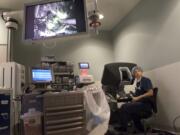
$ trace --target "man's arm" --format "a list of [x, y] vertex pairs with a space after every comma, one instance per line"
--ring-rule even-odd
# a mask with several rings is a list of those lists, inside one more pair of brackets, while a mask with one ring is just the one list
[[136, 102], [142, 99], [142, 98], [151, 97], [154, 95], [153, 90], [151, 89], [149, 90], [144, 94], [137, 97], [133, 97], [133, 101]]

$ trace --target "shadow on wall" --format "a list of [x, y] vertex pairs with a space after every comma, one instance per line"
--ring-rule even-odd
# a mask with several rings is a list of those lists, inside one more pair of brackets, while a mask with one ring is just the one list
[[41, 46], [39, 45], [28, 45], [23, 42], [22, 33], [23, 33], [22, 30], [22, 26], [19, 26], [19, 28], [14, 34], [14, 42], [13, 47], [14, 61], [23, 65], [25, 65], [26, 69], [26, 82], [29, 82], [29, 73], [30, 75], [29, 71], [30, 67], [36, 65], [38, 63], [40, 63], [41, 53]]
[[24, 65], [28, 66], [32, 66], [40, 62], [41, 54], [41, 48], [43, 48], [39, 45], [33, 44], [25, 44], [25, 42], [23, 42], [23, 34], [22, 36], [23, 31], [22, 28], [24, 26], [19, 26], [19, 29], [15, 32], [14, 37], [14, 57], [15, 61]]

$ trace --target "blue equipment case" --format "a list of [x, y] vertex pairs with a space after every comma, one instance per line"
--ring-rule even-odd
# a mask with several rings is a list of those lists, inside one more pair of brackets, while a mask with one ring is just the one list
[[0, 135], [12, 135], [12, 127], [13, 129], [12, 122], [13, 124], [12, 115], [12, 90], [0, 90]]

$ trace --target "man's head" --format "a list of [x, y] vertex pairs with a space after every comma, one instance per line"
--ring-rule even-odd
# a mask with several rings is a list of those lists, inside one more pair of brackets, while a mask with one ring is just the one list
[[132, 70], [132, 74], [136, 79], [140, 79], [142, 77], [143, 73], [143, 69], [139, 66], [135, 66]]

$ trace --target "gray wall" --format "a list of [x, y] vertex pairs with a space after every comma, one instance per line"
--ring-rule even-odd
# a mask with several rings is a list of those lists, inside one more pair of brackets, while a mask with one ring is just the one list
[[22, 26], [20, 26], [18, 30], [14, 33], [14, 45], [13, 50], [14, 48], [13, 56], [15, 61], [28, 67], [29, 66], [35, 66], [35, 65], [40, 63], [41, 56], [41, 52], [42, 46], [40, 45], [31, 44], [27, 44], [21, 39], [23, 39], [22, 32]]
[[6, 55], [7, 41], [7, 35], [8, 37], [6, 26], [5, 28], [5, 24], [1, 17], [0, 18], [0, 31], [1, 35], [0, 40], [0, 63], [6, 62]]
[[180, 0], [142, 0], [138, 6], [115, 28], [113, 32], [114, 40], [114, 53], [115, 61], [126, 61], [133, 62], [137, 63], [141, 65], [146, 69], [151, 69], [179, 61], [180, 61], [180, 42], [179, 38], [180, 32], [180, 19], [179, 15], [180, 11]]
[[[154, 117], [152, 122], [158, 127], [159, 125], [159, 127], [172, 130], [173, 124], [174, 119], [180, 115], [179, 99], [180, 77], [178, 77], [177, 74], [179, 75], [180, 73], [180, 62], [176, 62], [178, 63], [175, 63], [158, 68], [148, 71], [145, 74], [145, 76], [150, 77], [153, 82], [153, 84], [159, 88], [157, 106], [158, 104], [158, 112], [155, 117]], [[180, 119], [177, 119], [177, 122], [176, 120], [175, 124], [180, 133]], [[177, 76], [177, 77], [174, 80], [175, 76]]]
[[[161, 67], [164, 65], [168, 65], [175, 62], [180, 61], [180, 0], [142, 0], [140, 4], [115, 28], [113, 32], [114, 40], [114, 53], [115, 61], [125, 61], [134, 62], [144, 67], [146, 71], [153, 69], [156, 71], [156, 68]], [[177, 116], [179, 105], [177, 100], [173, 103], [167, 101], [173, 101], [175, 99], [179, 99], [179, 94], [177, 90], [178, 81], [174, 81], [179, 77], [179, 73], [177, 70], [175, 76], [171, 72], [163, 73], [162, 78], [158, 77], [158, 82], [161, 82], [158, 87], [161, 88], [158, 96], [159, 110], [159, 114], [156, 118], [155, 123], [161, 127], [172, 128], [172, 120]], [[165, 77], [171, 77], [175, 79], [173, 81], [173, 87], [170, 81], [163, 81], [169, 79]], [[174, 68], [179, 70], [179, 65]], [[159, 75], [155, 73], [153, 76]], [[172, 86], [171, 88], [167, 86]]]
[[[78, 63], [82, 61], [83, 62], [89, 62], [91, 67], [90, 72], [90, 74], [94, 75], [95, 80], [101, 80], [102, 73], [104, 65], [105, 64], [113, 61], [113, 46], [111, 42], [110, 34], [107, 32], [100, 32], [99, 36], [95, 35], [90, 35], [86, 37], [60, 41], [57, 42], [55, 47], [49, 47], [49, 44], [44, 46], [43, 43], [40, 45], [35, 44], [33, 45], [28, 45], [22, 42], [22, 30], [19, 30], [16, 35], [15, 38], [14, 57], [16, 61], [23, 64], [27, 66], [33, 66], [39, 63], [40, 63], [41, 56], [51, 55], [55, 55], [57, 59], [57, 60], [64, 61], [69, 61], [74, 63], [75, 67], [75, 73], [78, 74], [79, 72], [78, 67]], [[54, 43], [52, 43], [52, 46], [54, 46]]]

